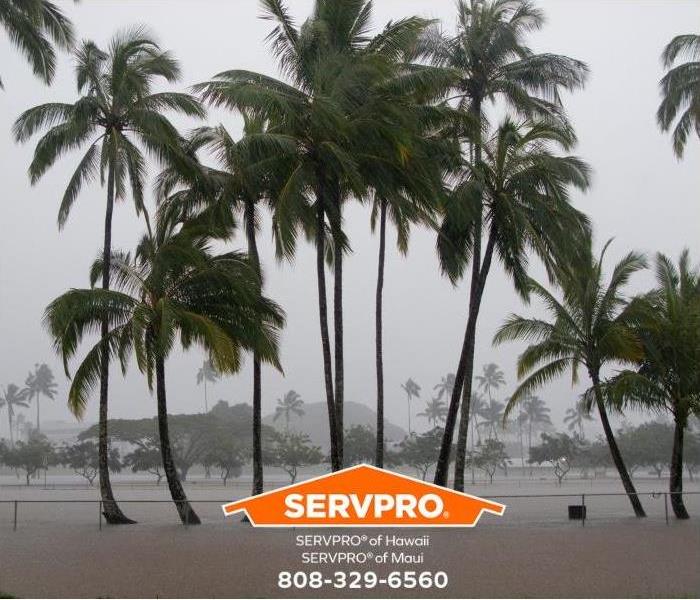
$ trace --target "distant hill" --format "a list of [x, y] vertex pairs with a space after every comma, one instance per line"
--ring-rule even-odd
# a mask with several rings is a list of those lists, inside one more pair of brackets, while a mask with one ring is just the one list
[[[290, 431], [295, 431], [307, 434], [310, 438], [312, 443], [327, 451], [329, 447], [328, 418], [327, 407], [325, 402], [303, 404], [304, 415], [300, 417], [292, 415], [289, 424]], [[346, 429], [355, 425], [368, 425], [375, 431], [376, 421], [376, 412], [366, 405], [358, 402], [346, 401], [344, 405], [344, 425]], [[389, 441], [400, 441], [406, 436], [406, 432], [400, 427], [385, 420], [385, 438]], [[280, 417], [277, 421], [273, 421], [274, 413], [263, 417], [263, 423], [282, 431], [286, 428], [284, 417]]]

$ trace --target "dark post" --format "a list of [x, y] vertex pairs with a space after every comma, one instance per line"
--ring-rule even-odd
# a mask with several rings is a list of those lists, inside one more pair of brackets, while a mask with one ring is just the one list
[[664, 491], [664, 497], [665, 517], [665, 521], [667, 525], [669, 524], [668, 505], [668, 493]]
[[101, 532], [102, 528], [102, 500], [100, 500], [98, 504], [98, 510], [99, 508], [98, 517], [99, 529]]
[[581, 499], [582, 497], [582, 527], [585, 527], [586, 515], [585, 494], [582, 494]]
[[14, 519], [13, 530], [16, 531], [17, 529], [17, 518], [18, 502], [16, 499], [14, 502]]

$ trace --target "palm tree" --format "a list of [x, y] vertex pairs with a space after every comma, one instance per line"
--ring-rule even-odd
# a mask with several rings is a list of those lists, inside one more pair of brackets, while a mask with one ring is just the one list
[[[482, 147], [481, 132], [488, 130], [488, 120], [485, 114], [485, 103], [500, 99], [519, 114], [563, 121], [560, 91], [581, 88], [585, 81], [587, 69], [584, 63], [561, 55], [533, 53], [525, 43], [525, 35], [540, 28], [544, 21], [544, 15], [527, 0], [459, 0], [457, 4], [457, 31], [455, 36], [446, 36], [436, 26], [424, 40], [422, 51], [434, 64], [452, 69], [459, 74], [452, 91], [459, 108], [469, 113], [475, 122], [470, 135], [470, 159], [476, 166], [482, 163]], [[512, 256], [505, 263], [507, 272], [517, 276], [516, 269], [524, 266], [524, 247], [547, 245], [549, 232], [541, 232], [535, 227], [519, 227], [518, 236], [524, 244], [516, 242], [517, 253], [503, 252], [512, 240], [496, 227], [498, 220], [493, 219], [489, 201], [481, 198], [482, 189], [473, 179], [479, 174], [466, 166], [465, 181], [469, 194], [463, 185], [456, 188], [443, 225], [442, 246], [452, 246], [450, 231], [454, 231], [460, 241], [460, 269], [449, 269], [453, 281], [462, 277], [467, 260], [472, 262], [468, 317], [455, 380], [455, 387], [449, 404], [443, 439], [434, 479], [436, 484], [446, 486], [450, 455], [461, 397], [471, 399], [477, 319], [494, 248], [498, 239], [499, 254]], [[465, 399], [460, 421], [455, 468], [455, 487], [462, 490], [469, 415], [468, 403]], [[482, 233], [488, 232], [486, 248], [482, 251]], [[547, 210], [548, 218], [556, 225], [555, 212]]]
[[610, 394], [619, 403], [672, 414], [675, 423], [669, 482], [672, 507], [677, 518], [688, 519], [688, 513], [683, 501], [683, 455], [684, 435], [691, 414], [700, 414], [700, 269], [691, 267], [688, 250], [683, 250], [677, 266], [666, 256], [660, 253], [656, 255], [655, 266], [657, 288], [641, 300], [645, 312], [636, 329], [643, 346], [643, 355], [637, 362], [635, 370], [626, 370], [617, 375], [607, 387]]
[[408, 431], [410, 436], [412, 431], [411, 424], [411, 400], [414, 396], [416, 398], [420, 397], [421, 388], [416, 382], [409, 378], [405, 383], [401, 384], [401, 388], [403, 389], [406, 394], [407, 398], [408, 416]]
[[601, 381], [601, 370], [608, 364], [618, 362], [633, 362], [642, 356], [641, 345], [632, 328], [637, 318], [636, 303], [628, 303], [622, 291], [634, 273], [645, 267], [646, 263], [642, 255], [630, 251], [615, 267], [608, 282], [604, 281], [602, 266], [609, 241], [597, 259], [593, 254], [591, 238], [587, 237], [565, 262], [553, 268], [556, 285], [561, 292], [562, 300], [531, 278], [528, 284], [530, 292], [542, 300], [551, 316], [551, 321], [511, 315], [494, 337], [494, 343], [523, 339], [531, 343], [518, 359], [518, 377], [524, 379], [513, 394], [506, 409], [506, 415], [529, 393], [556, 378], [570, 368], [572, 372], [572, 384], [577, 384], [579, 369], [584, 368], [593, 384], [587, 396], [597, 405], [601, 421], [612, 458], [636, 515], [641, 518], [645, 513], [626, 467], [609, 421]]
[[[152, 91], [153, 84], [160, 80], [176, 82], [180, 74], [178, 63], [170, 53], [161, 50], [150, 34], [142, 27], [115, 34], [106, 52], [90, 41], [84, 42], [75, 52], [77, 85], [81, 95], [75, 103], [52, 103], [40, 105], [25, 111], [14, 124], [14, 137], [22, 143], [42, 129], [49, 128], [37, 144], [29, 172], [33, 185], [63, 155], [82, 146], [88, 147], [70, 180], [63, 196], [58, 215], [59, 229], [64, 226], [74, 203], [84, 185], [99, 175], [101, 183], [107, 185], [104, 231], [102, 287], [106, 290], [110, 287], [110, 269], [113, 204], [127, 197], [127, 181], [137, 214], [143, 213], [149, 228], [143, 193], [146, 172], [143, 148], [158, 159], [168, 159], [183, 165], [177, 147], [178, 132], [162, 113], [167, 110], [200, 117], [204, 114], [198, 102], [188, 94]], [[107, 522], [115, 524], [132, 522], [122, 513], [114, 499], [109, 478], [107, 417], [109, 378], [108, 349], [106, 343], [103, 351], [105, 358], [100, 372], [99, 441], [100, 490]], [[100, 331], [106, 341], [109, 326], [106, 321]]]
[[[375, 87], [386, 83], [397, 53], [404, 48], [407, 35], [411, 39], [425, 27], [425, 21], [417, 18], [402, 19], [389, 25], [373, 39], [367, 35], [372, 11], [372, 3], [365, 0], [339, 3], [333, 0], [316, 0], [312, 14], [301, 27], [296, 27], [283, 0], [263, 0], [264, 17], [277, 24], [267, 38], [283, 72], [291, 84], [265, 75], [238, 70], [227, 71], [195, 87], [210, 104], [253, 113], [270, 124], [268, 132], [284, 140], [293, 153], [277, 202], [283, 209], [275, 225], [281, 228], [279, 251], [286, 256], [293, 254], [298, 228], [302, 226], [315, 243], [318, 297], [324, 377], [331, 443], [331, 462], [333, 470], [342, 469], [344, 382], [343, 333], [343, 254], [349, 247], [342, 226], [342, 204], [348, 197], [366, 197], [370, 181], [366, 176], [375, 166], [378, 147], [383, 154], [394, 138], [391, 117], [380, 121], [375, 106], [366, 106]], [[334, 274], [333, 307], [334, 333], [334, 356], [331, 356], [325, 276], [325, 259], [332, 261]]]
[[[166, 169], [159, 178], [160, 195], [177, 210], [183, 211], [187, 218], [200, 218], [202, 211], [214, 211], [218, 222], [241, 216], [246, 236], [248, 256], [258, 276], [262, 293], [263, 275], [257, 244], [257, 234], [259, 227], [259, 205], [263, 202], [268, 204], [276, 221], [274, 199], [280, 191], [276, 188], [284, 177], [289, 149], [284, 138], [269, 132], [265, 121], [248, 112], [244, 112], [244, 136], [237, 141], [223, 126], [197, 128], [186, 142], [186, 151], [194, 157], [202, 150], [213, 156], [217, 163], [215, 167], [201, 166], [193, 173], [184, 173], [178, 168]], [[263, 492], [262, 425], [262, 394], [261, 361], [253, 352], [253, 495]], [[280, 218], [279, 230], [288, 226], [284, 218]], [[179, 185], [184, 187], [174, 191]]]
[[300, 396], [295, 390], [291, 390], [286, 393], [282, 399], [278, 399], [273, 421], [276, 421], [283, 416], [285, 420], [285, 429], [288, 433], [290, 420], [292, 415], [303, 416], [306, 412], [302, 409], [303, 401]]
[[[106, 339], [96, 344], [87, 354], [75, 373], [69, 393], [69, 407], [78, 417], [84, 413], [89, 394], [99, 378], [103, 345], [107, 346], [111, 356], [118, 357], [124, 371], [131, 353], [135, 355], [139, 369], [145, 374], [150, 389], [155, 378], [159, 436], [164, 470], [172, 497], [182, 521], [187, 524], [198, 524], [199, 519], [188, 502], [174, 463], [168, 424], [165, 370], [166, 361], [178, 337], [185, 349], [197, 345], [209, 353], [214, 367], [219, 373], [234, 373], [240, 368], [242, 352], [254, 348], [266, 359], [277, 367], [277, 331], [283, 322], [281, 310], [271, 301], [258, 295], [257, 275], [245, 256], [235, 252], [213, 257], [209, 249], [208, 228], [197, 224], [179, 226], [174, 219], [160, 218], [155, 233], [143, 238], [133, 258], [129, 253], [114, 252], [109, 265], [117, 290], [94, 289], [71, 290], [52, 302], [46, 310], [45, 322], [57, 349], [67, 363], [75, 353], [81, 336], [106, 321], [108, 328]], [[93, 287], [105, 267], [101, 259], [94, 264], [91, 275]]]
[[[35, 74], [47, 84], [51, 83], [55, 73], [56, 57], [52, 43], [63, 49], [70, 49], [74, 42], [73, 27], [60, 8], [48, 0], [0, 0], [0, 23], [12, 44], [18, 48], [30, 64]], [[0, 78], [0, 89], [4, 88]]]
[[53, 400], [57, 391], [57, 385], [54, 379], [54, 376], [50, 368], [47, 364], [43, 363], [40, 365], [36, 363], [34, 372], [29, 374], [25, 381], [25, 385], [29, 392], [28, 401], [35, 400], [36, 404], [37, 420], [37, 431], [40, 431], [40, 399], [41, 395], [45, 395], [48, 399]]
[[481, 410], [479, 414], [482, 419], [482, 424], [488, 431], [488, 439], [492, 439], [492, 437], [498, 440], [497, 426], [502, 425], [503, 419], [503, 413], [505, 406], [503, 403], [490, 399], [488, 404], [485, 405]]
[[[550, 121], [516, 123], [506, 118], [494, 135], [483, 147], [482, 160], [474, 164], [466, 163], [470, 174], [455, 189], [447, 205], [438, 244], [442, 269], [455, 283], [461, 278], [470, 257], [474, 260], [472, 242], [481, 223], [486, 227], [488, 237], [476, 287], [470, 299], [470, 328], [475, 326], [479, 308], [494, 255], [500, 260], [519, 294], [525, 299], [528, 293], [527, 282], [528, 253], [532, 251], [546, 264], [569, 242], [576, 231], [582, 232], [588, 227], [587, 218], [569, 203], [571, 186], [585, 190], [589, 181], [587, 164], [575, 156], [559, 156], [554, 149], [569, 150], [576, 139], [571, 129]], [[455, 489], [463, 490], [469, 411], [466, 405], [460, 416], [460, 427], [456, 452]], [[470, 350], [461, 357], [472, 356], [475, 330], [469, 329], [468, 336]], [[446, 483], [439, 468], [434, 481], [442, 485]], [[452, 399], [456, 398], [456, 391], [462, 384], [458, 372]], [[471, 394], [471, 370], [468, 383], [463, 389]], [[450, 449], [442, 447], [440, 457], [446, 457]], [[450, 416], [449, 411], [445, 428], [449, 430]]]
[[433, 425], [433, 428], [438, 427], [439, 423], [444, 421], [446, 415], [447, 409], [446, 403], [439, 398], [433, 398], [426, 403], [426, 407], [424, 411], [417, 414], [417, 416], [424, 417]]
[[[663, 66], [668, 70], [660, 82], [663, 99], [657, 111], [657, 122], [665, 133], [676, 123], [673, 133], [673, 144], [674, 152], [678, 158], [682, 158], [687, 139], [692, 129], [700, 138], [700, 34], [685, 34], [674, 37], [664, 49], [662, 56]], [[685, 55], [691, 60], [674, 66], [678, 58]]]
[[13, 449], [14, 447], [13, 422], [15, 408], [19, 407], [28, 408], [28, 400], [30, 392], [27, 388], [20, 388], [14, 384], [9, 384], [5, 389], [2, 395], [0, 395], [0, 408], [6, 408], [8, 415], [8, 419], [10, 435], [10, 444]]
[[571, 432], [578, 431], [581, 438], [585, 440], [584, 421], [593, 421], [585, 399], [581, 398], [574, 407], [567, 408], [563, 421]]
[[441, 382], [434, 386], [434, 390], [437, 391], [437, 399], [440, 400], [450, 397], [454, 388], [455, 380], [455, 376], [453, 373], [449, 373], [441, 378]]
[[490, 363], [483, 366], [483, 375], [477, 375], [475, 378], [480, 389], [481, 389], [488, 395], [489, 399], [492, 399], [491, 391], [496, 390], [506, 383], [503, 372], [500, 369], [495, 363]]
[[207, 382], [215, 383], [220, 377], [218, 373], [214, 368], [211, 359], [203, 360], [202, 367], [197, 371], [196, 381], [197, 385], [204, 384], [204, 403], [205, 413], [208, 413], [207, 390]]
[[[535, 395], [527, 392], [519, 402], [519, 407], [528, 428], [527, 434], [528, 446], [528, 450], [531, 452], [533, 432], [537, 430], [541, 430], [551, 424], [550, 409], [542, 399]], [[507, 406], [511, 404], [510, 399]]]

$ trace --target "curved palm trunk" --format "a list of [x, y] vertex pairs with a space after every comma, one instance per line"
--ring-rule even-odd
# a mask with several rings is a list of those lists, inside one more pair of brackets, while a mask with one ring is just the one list
[[[103, 513], [108, 524], [130, 524], [135, 522], [124, 515], [114, 498], [111, 485], [108, 461], [109, 449], [108, 424], [109, 355], [109, 350], [105, 341], [108, 335], [109, 325], [106, 320], [101, 323], [102, 351], [102, 359], [100, 367], [100, 386], [98, 452], [98, 460], [100, 484], [100, 490], [103, 506]], [[104, 236], [102, 286], [106, 291], [110, 286], [111, 242], [112, 217], [114, 204], [114, 172], [113, 165], [110, 165], [108, 177], [107, 203], [105, 217]]]
[[592, 381], [593, 379], [596, 402], [607, 442], [609, 446], [614, 465], [617, 469], [625, 490], [628, 496], [636, 516], [639, 517], [645, 517], [646, 515], [638, 496], [634, 485], [627, 469], [611, 428], [607, 414], [599, 388], [600, 382], [598, 376], [591, 375]]
[[[256, 495], [263, 492], [264, 483], [263, 474], [262, 447], [261, 384], [261, 362], [257, 352], [253, 352], [253, 485], [252, 494]], [[248, 255], [259, 279], [262, 290], [262, 273], [256, 239], [255, 226], [255, 205], [251, 202], [246, 202], [245, 209], [246, 230], [248, 247]]]
[[325, 215], [322, 202], [323, 193], [318, 193], [317, 198], [316, 250], [317, 284], [318, 291], [319, 313], [326, 395], [329, 423], [331, 467], [334, 472], [342, 468], [342, 463], [339, 459], [337, 440], [336, 413], [334, 395], [328, 323], [328, 315], [325, 276]]
[[460, 420], [458, 433], [454, 485], [455, 490], [464, 491], [464, 475], [466, 463], [466, 456], [467, 440], [470, 422], [471, 396], [467, 396], [467, 386], [463, 386], [463, 391], [461, 403]]
[[675, 516], [679, 519], [688, 519], [689, 515], [684, 504], [682, 493], [683, 489], [683, 454], [684, 432], [684, 424], [676, 417], [674, 433], [674, 438], [671, 463], [669, 485], [671, 496], [671, 503]]
[[164, 362], [161, 357], [156, 357], [155, 361], [156, 375], [156, 387], [159, 437], [164, 470], [170, 492], [182, 522], [187, 525], [200, 524], [200, 519], [189, 504], [175, 467], [169, 436]]
[[386, 217], [387, 207], [386, 201], [382, 199], [380, 210], [379, 249], [376, 290], [375, 321], [376, 369], [377, 384], [376, 429], [376, 448], [375, 463], [377, 467], [383, 468], [384, 464], [384, 385], [382, 335], [383, 324], [382, 320], [383, 304], [383, 293], [385, 262]]

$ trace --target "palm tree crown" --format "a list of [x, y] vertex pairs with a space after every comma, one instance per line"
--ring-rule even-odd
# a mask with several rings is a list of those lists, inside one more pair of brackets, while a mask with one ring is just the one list
[[10, 443], [14, 447], [13, 426], [13, 421], [16, 408], [21, 407], [25, 408], [28, 407], [29, 396], [30, 392], [27, 388], [20, 388], [16, 385], [11, 383], [6, 388], [0, 398], [0, 408], [6, 408], [8, 415], [8, 419], [10, 435]]
[[41, 395], [53, 400], [57, 392], [57, 385], [54, 379], [54, 376], [50, 368], [47, 364], [43, 363], [35, 365], [35, 369], [33, 373], [29, 373], [25, 381], [25, 385], [29, 391], [29, 401], [33, 400], [36, 402], [37, 414], [37, 419], [36, 428], [40, 432], [40, 412], [39, 405]]
[[291, 390], [286, 393], [282, 399], [278, 399], [273, 420], [277, 421], [279, 417], [284, 417], [287, 431], [289, 428], [289, 423], [292, 415], [303, 416], [306, 412], [301, 408], [303, 405], [303, 401], [300, 395], [295, 390]]
[[[32, 67], [34, 74], [48, 84], [52, 82], [56, 66], [56, 56], [52, 43], [63, 49], [70, 49], [75, 41], [72, 25], [55, 3], [48, 0], [0, 0], [0, 26], [4, 29], [12, 44], [18, 48]], [[4, 88], [0, 78], [0, 89]]]
[[[682, 158], [688, 137], [693, 129], [700, 138], [700, 34], [685, 34], [674, 37], [665, 48], [662, 55], [663, 66], [668, 70], [660, 82], [662, 101], [657, 112], [657, 120], [662, 130], [666, 133], [675, 124], [673, 131], [673, 148], [677, 158]], [[685, 55], [690, 61], [676, 65], [678, 58]]]

